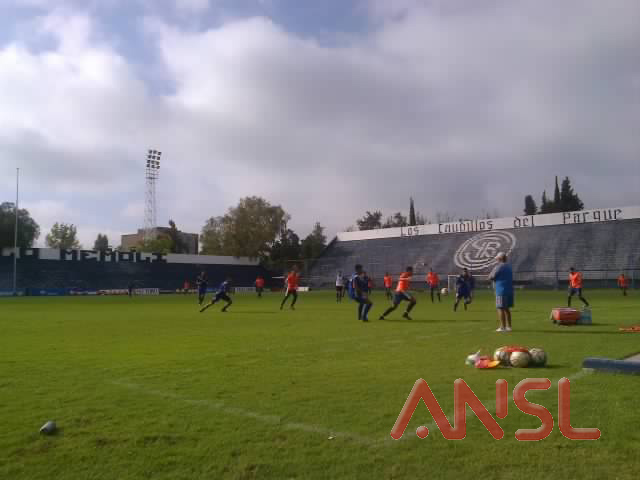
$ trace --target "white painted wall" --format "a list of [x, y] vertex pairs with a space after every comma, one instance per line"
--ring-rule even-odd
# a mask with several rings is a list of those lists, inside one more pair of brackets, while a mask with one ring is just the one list
[[616, 221], [640, 218], [640, 205], [630, 207], [623, 207], [537, 215], [531, 216], [507, 217], [492, 219], [472, 220], [468, 221], [394, 228], [349, 232], [342, 232], [337, 234], [338, 241], [351, 241], [425, 235], [432, 235], [456, 233], [481, 232], [485, 231], [521, 228], [532, 228], [544, 226], [592, 223], [598, 223], [608, 221]]

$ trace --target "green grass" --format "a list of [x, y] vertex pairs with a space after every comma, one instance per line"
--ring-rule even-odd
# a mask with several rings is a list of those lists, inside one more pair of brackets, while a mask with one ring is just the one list
[[[586, 291], [593, 306], [593, 327], [555, 327], [548, 322], [550, 307], [564, 304], [564, 293], [524, 291], [517, 294], [513, 334], [495, 334], [495, 313], [489, 293], [480, 294], [468, 312], [451, 312], [451, 296], [433, 306], [422, 293], [412, 322], [402, 321], [398, 310], [386, 321], [375, 321], [385, 303], [382, 293], [374, 294], [375, 305], [369, 325], [357, 321], [352, 301], [337, 305], [330, 293], [301, 294], [297, 311], [278, 311], [279, 295], [271, 294], [260, 300], [250, 295], [237, 295], [229, 313], [223, 314], [215, 307], [200, 315], [193, 297], [177, 296], [126, 298], [21, 298], [0, 300], [0, 479], [177, 479], [452, 478], [510, 478], [533, 474], [545, 478], [636, 478], [640, 467], [640, 410], [637, 403], [640, 377], [596, 374], [576, 378], [571, 387], [572, 426], [601, 428], [602, 436], [598, 441], [570, 441], [561, 435], [556, 425], [550, 437], [540, 442], [517, 442], [513, 435], [518, 428], [537, 428], [539, 419], [521, 413], [511, 401], [508, 418], [498, 421], [506, 433], [504, 439], [495, 441], [473, 414], [468, 415], [466, 440], [446, 441], [435, 427], [424, 441], [415, 436], [416, 427], [434, 422], [425, 406], [418, 407], [401, 441], [391, 440], [389, 433], [416, 379], [426, 379], [448, 417], [453, 411], [453, 380], [463, 377], [493, 414], [495, 379], [505, 378], [512, 389], [523, 377], [549, 377], [553, 386], [549, 392], [531, 392], [527, 398], [548, 407], [557, 423], [557, 379], [579, 373], [584, 356], [622, 357], [640, 351], [640, 335], [618, 333], [618, 326], [639, 323], [640, 296], [622, 297], [615, 291]], [[511, 369], [477, 370], [464, 365], [466, 355], [480, 349], [487, 353], [506, 343], [542, 347], [549, 353], [550, 366], [543, 370]], [[37, 429], [48, 419], [55, 419], [62, 431], [51, 437], [40, 436]]]

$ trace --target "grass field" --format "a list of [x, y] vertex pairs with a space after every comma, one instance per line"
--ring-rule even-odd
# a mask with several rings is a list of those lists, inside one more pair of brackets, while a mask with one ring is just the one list
[[[579, 373], [584, 356], [622, 357], [640, 351], [640, 335], [618, 333], [619, 326], [639, 323], [640, 297], [633, 293], [625, 299], [616, 291], [585, 291], [593, 306], [593, 327], [557, 327], [547, 322], [550, 308], [564, 304], [564, 293], [525, 291], [517, 293], [513, 334], [495, 334], [495, 313], [490, 292], [480, 294], [468, 312], [451, 312], [451, 296], [435, 306], [421, 293], [411, 322], [400, 320], [400, 309], [386, 321], [375, 320], [386, 303], [382, 293], [376, 293], [369, 325], [356, 321], [354, 303], [336, 304], [331, 293], [316, 292], [301, 294], [297, 311], [278, 311], [279, 295], [270, 293], [260, 300], [251, 295], [236, 295], [233, 307], [224, 315], [215, 307], [200, 315], [193, 296], [61, 298], [7, 298], [0, 301], [0, 479], [167, 479], [462, 478], [512, 478], [534, 475], [538, 478], [591, 479], [637, 478], [640, 467], [640, 377]], [[424, 404], [417, 409], [401, 441], [391, 440], [390, 431], [416, 379], [426, 379], [448, 417], [453, 412], [453, 380], [463, 378], [492, 412], [496, 379], [506, 378], [511, 390], [523, 377], [551, 378], [551, 391], [530, 393], [527, 398], [548, 408], [556, 422], [552, 435], [540, 442], [517, 442], [513, 435], [518, 428], [538, 428], [539, 418], [522, 414], [511, 401], [507, 419], [499, 420], [506, 437], [495, 441], [474, 415], [468, 416], [466, 440], [444, 441]], [[487, 353], [506, 343], [542, 347], [549, 353], [549, 368], [477, 370], [464, 365], [466, 355], [480, 349]], [[557, 379], [571, 377], [572, 426], [600, 428], [603, 437], [597, 441], [571, 441], [562, 436], [557, 426]], [[51, 418], [62, 428], [57, 436], [40, 437], [38, 427]], [[430, 425], [430, 436], [420, 441], [414, 432], [419, 425]]]

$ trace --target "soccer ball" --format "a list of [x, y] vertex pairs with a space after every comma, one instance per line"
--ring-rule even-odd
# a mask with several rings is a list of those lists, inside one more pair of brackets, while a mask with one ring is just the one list
[[449, 291], [448, 292], [448, 288], [442, 288], [441, 291], [441, 295], [446, 296], [447, 296]]
[[507, 351], [502, 347], [496, 350], [493, 356], [494, 360], [500, 361], [500, 364], [506, 366], [510, 365], [510, 352]]
[[524, 368], [528, 366], [530, 359], [530, 355], [526, 352], [517, 351], [510, 354], [510, 362], [513, 367], [520, 368]]
[[546, 366], [547, 360], [547, 355], [545, 351], [539, 348], [533, 348], [529, 350], [531, 365], [533, 367], [542, 367]]
[[475, 354], [468, 355], [465, 361], [465, 364], [469, 366], [474, 366], [476, 362], [480, 356], [480, 352], [476, 352]]

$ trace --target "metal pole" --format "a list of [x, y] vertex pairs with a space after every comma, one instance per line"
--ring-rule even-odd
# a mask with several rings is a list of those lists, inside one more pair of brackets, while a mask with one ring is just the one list
[[14, 296], [17, 296], [17, 267], [18, 247], [17, 243], [18, 239], [18, 219], [19, 197], [19, 168], [17, 168], [16, 181], [16, 194], [15, 215], [14, 238], [14, 245], [13, 268], [13, 290]]

